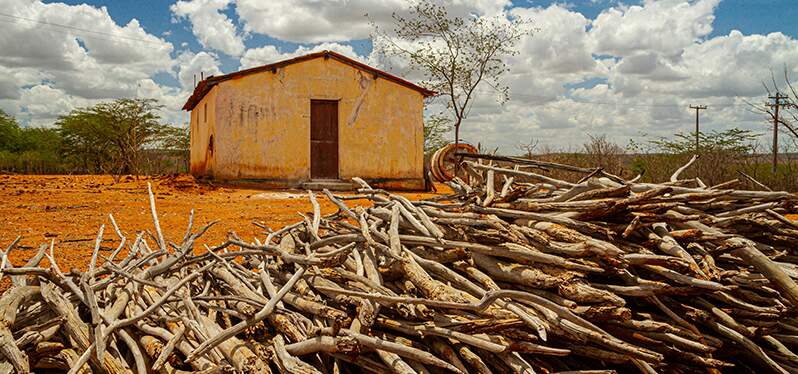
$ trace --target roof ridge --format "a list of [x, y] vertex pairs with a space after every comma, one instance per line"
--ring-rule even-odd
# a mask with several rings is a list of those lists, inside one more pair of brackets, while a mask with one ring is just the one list
[[264, 71], [274, 70], [289, 65], [322, 57], [327, 58], [332, 57], [340, 62], [351, 66], [355, 68], [368, 71], [376, 75], [393, 82], [420, 92], [426, 97], [435, 95], [437, 93], [396, 76], [331, 50], [323, 50], [260, 66], [250, 68], [218, 76], [210, 76], [199, 82], [190, 96], [187, 100], [182, 109], [191, 111], [210, 90], [213, 86], [224, 81], [257, 73]]

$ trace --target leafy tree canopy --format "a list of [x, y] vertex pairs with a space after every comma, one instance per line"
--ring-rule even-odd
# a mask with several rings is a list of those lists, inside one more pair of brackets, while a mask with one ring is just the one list
[[15, 152], [20, 150], [21, 131], [20, 127], [15, 118], [0, 110], [0, 150], [2, 151]]
[[112, 102], [101, 103], [92, 107], [73, 110], [67, 115], [60, 117], [56, 124], [63, 139], [64, 154], [83, 164], [88, 170], [139, 174], [143, 149], [157, 144], [163, 134], [168, 131], [168, 126], [160, 123], [160, 118], [157, 112], [162, 106], [152, 99], [119, 99]]

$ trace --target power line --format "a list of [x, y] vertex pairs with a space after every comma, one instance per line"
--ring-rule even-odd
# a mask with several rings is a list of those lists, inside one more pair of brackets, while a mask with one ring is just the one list
[[[0, 13], [0, 17], [5, 17], [17, 20], [30, 22], [53, 27], [57, 27], [66, 29], [110, 37], [116, 39], [122, 39], [152, 44], [162, 45], [163, 43], [154, 41], [106, 32], [99, 31], [61, 24], [24, 17], [12, 15], [4, 13]], [[4, 20], [0, 19], [0, 22], [13, 23], [17, 24], [21, 22], [9, 20]]]

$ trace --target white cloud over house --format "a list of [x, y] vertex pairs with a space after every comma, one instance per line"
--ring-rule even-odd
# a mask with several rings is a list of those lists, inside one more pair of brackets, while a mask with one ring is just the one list
[[190, 0], [188, 1], [178, 1], [169, 8], [177, 18], [187, 18], [191, 24], [193, 34], [196, 36], [201, 45], [207, 48], [222, 52], [231, 56], [239, 56], [246, 50], [242, 37], [233, 21], [221, 12], [231, 5], [231, 0]]

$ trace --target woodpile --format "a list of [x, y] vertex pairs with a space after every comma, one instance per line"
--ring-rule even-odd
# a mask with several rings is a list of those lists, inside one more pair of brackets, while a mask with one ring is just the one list
[[[165, 239], [161, 233], [152, 192], [149, 196], [155, 230], [127, 238], [110, 218], [119, 246], [101, 255], [102, 227], [87, 272], [59, 270], [52, 247], [44, 246], [23, 267], [10, 266], [6, 249], [0, 268], [13, 285], [0, 297], [0, 337], [5, 371], [134, 372], [359, 373], [420, 373], [691, 372], [798, 372], [797, 258], [798, 225], [784, 216], [798, 205], [796, 196], [785, 192], [730, 190], [735, 181], [709, 187], [698, 179], [680, 180], [681, 167], [666, 184], [628, 182], [601, 170], [529, 161], [494, 164], [477, 155], [464, 162], [469, 184], [456, 177], [451, 183], [456, 194], [416, 202], [355, 180], [361, 187], [354, 196], [324, 195], [340, 209], [334, 214], [322, 216], [315, 194], [308, 193], [313, 209], [301, 222], [268, 233], [265, 239], [248, 242], [233, 235], [220, 246], [199, 249], [193, 244], [212, 224], [195, 231], [191, 223], [179, 244]], [[585, 177], [574, 183], [545, 176], [544, 172], [557, 167]], [[347, 201], [366, 198], [373, 206], [355, 206]]]

